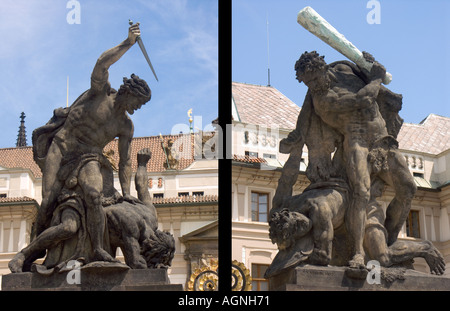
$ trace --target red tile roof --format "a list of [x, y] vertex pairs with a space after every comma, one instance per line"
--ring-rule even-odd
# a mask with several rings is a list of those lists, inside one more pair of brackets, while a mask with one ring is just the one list
[[[164, 164], [166, 161], [166, 157], [163, 149], [161, 146], [161, 140], [160, 136], [153, 136], [149, 137], [143, 137], [133, 138], [131, 148], [132, 170], [137, 171], [137, 152], [144, 148], [148, 148], [152, 151], [152, 156], [147, 166], [148, 172], [160, 172], [165, 171]], [[168, 139], [171, 139], [175, 142], [181, 146], [180, 151], [183, 151], [183, 155], [179, 160], [177, 169], [184, 169], [193, 163], [194, 159], [193, 136], [189, 134], [181, 134], [177, 135], [163, 135], [164, 146], [167, 146]], [[113, 159], [117, 166], [119, 162], [118, 141], [117, 139], [108, 144], [104, 149], [105, 153], [109, 150], [114, 150], [114, 154]]]
[[[149, 137], [141, 137], [133, 138], [131, 145], [132, 170], [136, 172], [137, 166], [137, 152], [143, 148], [150, 148], [152, 155], [147, 167], [148, 172], [161, 172], [166, 170], [163, 166], [166, 160], [164, 152], [161, 146], [161, 140], [160, 136], [151, 136]], [[30, 169], [33, 173], [35, 177], [42, 177], [42, 173], [40, 169], [33, 159], [32, 147], [22, 147], [18, 148], [4, 148], [0, 149], [0, 166], [7, 168], [19, 168]], [[172, 138], [175, 143], [174, 145], [179, 144], [181, 150], [186, 157], [183, 156], [179, 161], [177, 169], [181, 170], [186, 168], [194, 162], [194, 136], [189, 134], [180, 134], [178, 135], [163, 135], [164, 145], [167, 146], [167, 141]], [[108, 144], [103, 151], [114, 150], [113, 159], [117, 166], [119, 160], [118, 145], [118, 140], [116, 139]], [[207, 132], [202, 135], [208, 135]]]
[[4, 148], [0, 149], [0, 166], [7, 168], [15, 168], [30, 169], [35, 177], [42, 177], [41, 171], [38, 165], [34, 162], [33, 157], [32, 147], [21, 147], [17, 148]]
[[419, 124], [404, 123], [398, 135], [399, 145], [400, 148], [406, 150], [422, 152], [437, 155], [446, 150], [450, 149], [450, 118], [432, 114], [431, 114]]
[[246, 155], [245, 156], [233, 154], [233, 161], [249, 163], [267, 163], [267, 161], [266, 160], [262, 158], [254, 157]]
[[253, 124], [263, 126], [269, 128], [274, 125], [284, 129], [294, 129], [296, 125], [298, 115], [300, 111], [300, 107], [295, 104], [275, 88], [268, 86], [261, 86], [234, 82], [232, 84], [232, 94], [241, 122], [249, 124]]

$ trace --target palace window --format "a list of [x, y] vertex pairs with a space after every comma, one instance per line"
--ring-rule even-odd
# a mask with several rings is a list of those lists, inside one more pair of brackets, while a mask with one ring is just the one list
[[196, 191], [192, 192], [192, 196], [204, 196], [204, 191], [197, 191], [195, 192]]
[[153, 198], [164, 198], [164, 193], [154, 193], [153, 196]]
[[245, 155], [251, 157], [256, 157], [256, 158], [258, 157], [258, 153], [257, 152], [245, 151]]
[[189, 196], [189, 192], [178, 192], [178, 197]]
[[252, 291], [269, 291], [268, 280], [264, 278], [264, 275], [269, 266], [270, 265], [262, 264], [252, 264], [251, 272], [252, 282]]
[[275, 154], [271, 154], [265, 153], [263, 154], [263, 158], [265, 158], [276, 159], [276, 155]]
[[424, 178], [424, 174], [423, 173], [413, 172], [413, 176], [416, 177]]
[[251, 213], [252, 221], [263, 222], [268, 222], [269, 206], [269, 194], [267, 193], [263, 193], [251, 191], [251, 209], [252, 207]]
[[411, 210], [409, 213], [408, 218], [406, 221], [406, 232], [408, 237], [411, 237], [420, 238], [420, 234], [419, 217], [419, 211]]

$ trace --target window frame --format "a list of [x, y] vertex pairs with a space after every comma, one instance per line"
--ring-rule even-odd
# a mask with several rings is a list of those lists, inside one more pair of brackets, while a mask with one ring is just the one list
[[[421, 237], [420, 218], [420, 211], [416, 210], [410, 210], [406, 222], [405, 226], [406, 236], [412, 238], [419, 238]], [[416, 216], [415, 220], [416, 220], [414, 225], [414, 223], [413, 214], [417, 215]], [[417, 232], [415, 233], [413, 228], [417, 228]]]
[[259, 157], [259, 153], [258, 152], [250, 151], [248, 151], [248, 150], [244, 152], [245, 156], [251, 157], [253, 158], [257, 158]]
[[[262, 191], [252, 190], [250, 192], [250, 204], [251, 202], [250, 213], [251, 221], [258, 222], [268, 222], [269, 213], [270, 209], [270, 193]], [[266, 209], [265, 213], [261, 213], [261, 206], [262, 204], [266, 204]], [[265, 203], [260, 203], [260, 197], [262, 196], [266, 196], [266, 201]], [[262, 215], [265, 214], [266, 216], [266, 220], [261, 220], [261, 215]], [[255, 193], [257, 196], [257, 201], [253, 201], [254, 195]], [[254, 203], [256, 203], [257, 208], [255, 211], [254, 208]], [[254, 215], [256, 216], [254, 219]]]
[[156, 198], [154, 199], [159, 198], [164, 198], [164, 193], [153, 193], [153, 198]]
[[[252, 263], [251, 266], [252, 287], [252, 291], [261, 291], [261, 284], [265, 282], [267, 290], [269, 289], [269, 282], [268, 280], [264, 278], [264, 274], [262, 274], [261, 269], [262, 268], [268, 269], [270, 265], [268, 264]], [[254, 275], [254, 268], [256, 268], [257, 275]], [[255, 289], [255, 285], [256, 283], [256, 287]]]

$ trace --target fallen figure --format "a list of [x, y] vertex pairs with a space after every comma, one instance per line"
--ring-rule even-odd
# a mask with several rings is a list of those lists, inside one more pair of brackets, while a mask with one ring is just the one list
[[[270, 222], [270, 240], [278, 245], [279, 251], [266, 273], [265, 277], [268, 278], [278, 274], [285, 270], [302, 264], [346, 266], [352, 253], [348, 250], [348, 233], [344, 224], [346, 209], [348, 201], [348, 190], [345, 184], [336, 180], [312, 185], [301, 194], [288, 198], [278, 210], [273, 212]], [[398, 240], [388, 247], [387, 240], [387, 233], [384, 227], [385, 214], [381, 205], [375, 199], [381, 195], [384, 184], [382, 180], [377, 178], [372, 182], [371, 191], [371, 198], [366, 210], [367, 218], [365, 230], [364, 246], [368, 260], [378, 260], [382, 267], [403, 267], [412, 268], [412, 258], [420, 257], [424, 258], [428, 265], [432, 274], [441, 275], [445, 272], [445, 264], [443, 256], [433, 245], [430, 241], [410, 241]]]

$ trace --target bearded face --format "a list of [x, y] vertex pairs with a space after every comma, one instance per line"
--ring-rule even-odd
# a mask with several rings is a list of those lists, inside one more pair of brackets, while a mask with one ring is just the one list
[[139, 109], [145, 104], [145, 100], [144, 100], [140, 97], [135, 96], [129, 93], [121, 93], [116, 95], [116, 97], [115, 104], [127, 111], [130, 115], [134, 114], [135, 111]]
[[136, 75], [132, 74], [130, 80], [125, 77], [123, 79], [123, 84], [120, 88], [116, 96], [116, 105], [123, 108], [131, 115], [132, 114], [143, 105], [151, 99], [151, 91], [149, 87], [145, 81], [141, 79]]

